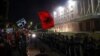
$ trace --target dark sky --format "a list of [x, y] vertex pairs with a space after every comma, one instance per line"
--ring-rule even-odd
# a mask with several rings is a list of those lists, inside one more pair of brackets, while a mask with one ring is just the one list
[[37, 14], [38, 11], [39, 13], [39, 10], [47, 10], [51, 12], [53, 11], [53, 10], [56, 6], [64, 4], [64, 2], [67, 0], [10, 0], [10, 6], [9, 15], [9, 19], [13, 19], [11, 20], [16, 21], [22, 18], [25, 18], [27, 20], [28, 18], [28, 20], [33, 18], [34, 21], [36, 21], [38, 17]]

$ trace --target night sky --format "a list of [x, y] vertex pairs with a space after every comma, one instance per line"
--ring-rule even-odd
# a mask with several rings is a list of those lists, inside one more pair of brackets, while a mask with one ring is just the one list
[[38, 12], [41, 10], [47, 10], [51, 12], [58, 6], [61, 5], [63, 5], [66, 0], [10, 0], [10, 4], [9, 13], [9, 19], [10, 19], [15, 22], [20, 19], [23, 18], [25, 18], [27, 20], [33, 20], [34, 22], [38, 22], [38, 18], [37, 13]]

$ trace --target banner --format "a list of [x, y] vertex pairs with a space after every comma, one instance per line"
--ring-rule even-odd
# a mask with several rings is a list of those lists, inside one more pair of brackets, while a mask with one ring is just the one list
[[26, 20], [24, 18], [16, 22], [18, 27], [22, 28], [23, 27], [26, 25]]

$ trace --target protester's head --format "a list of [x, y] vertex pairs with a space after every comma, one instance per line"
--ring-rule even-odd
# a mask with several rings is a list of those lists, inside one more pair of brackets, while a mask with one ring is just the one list
[[66, 40], [70, 39], [67, 37], [69, 36], [64, 37], [66, 38]]
[[72, 39], [75, 37], [71, 36], [69, 37]]

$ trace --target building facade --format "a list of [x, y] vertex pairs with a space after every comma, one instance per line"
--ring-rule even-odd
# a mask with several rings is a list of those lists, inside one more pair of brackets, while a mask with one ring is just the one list
[[55, 23], [55, 27], [51, 28], [50, 30], [57, 32], [83, 32], [81, 31], [85, 32], [89, 31], [87, 32], [92, 31], [100, 31], [100, 24], [99, 26], [100, 22], [100, 18], [99, 20], [100, 16], [100, 0], [69, 0], [69, 2], [68, 0], [64, 6], [62, 6], [58, 7], [53, 13], [53, 15]]

